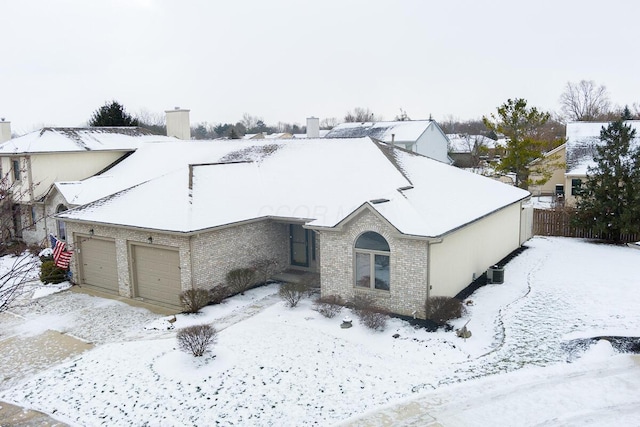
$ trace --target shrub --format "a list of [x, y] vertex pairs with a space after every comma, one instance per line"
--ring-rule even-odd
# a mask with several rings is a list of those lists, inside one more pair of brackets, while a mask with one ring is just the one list
[[231, 295], [230, 291], [224, 284], [219, 284], [209, 290], [209, 304], [218, 304]]
[[441, 326], [446, 324], [450, 320], [459, 318], [465, 314], [465, 308], [461, 301], [455, 298], [440, 296], [436, 296], [427, 299], [425, 303], [425, 317]]
[[51, 283], [55, 284], [60, 283], [67, 280], [66, 274], [66, 270], [56, 266], [53, 260], [46, 260], [41, 265], [40, 279], [44, 284]]
[[303, 282], [301, 283], [285, 283], [281, 284], [279, 291], [279, 295], [285, 302], [286, 300], [288, 306], [292, 308], [296, 306], [299, 301], [308, 293], [308, 285]]
[[328, 296], [319, 298], [314, 301], [313, 305], [313, 309], [322, 315], [327, 318], [332, 318], [336, 316], [341, 310], [344, 302], [340, 296], [328, 295]]
[[242, 294], [252, 286], [255, 282], [255, 270], [248, 268], [241, 268], [232, 270], [226, 275], [226, 284], [230, 291], [234, 294], [238, 293]]
[[353, 307], [360, 321], [367, 327], [373, 330], [379, 330], [381, 331], [385, 329], [388, 316], [386, 311], [376, 307], [372, 297], [363, 295], [356, 295], [353, 301]]
[[193, 356], [198, 357], [202, 356], [209, 346], [215, 342], [217, 332], [215, 328], [207, 324], [200, 325], [195, 325], [178, 330], [177, 335], [178, 344], [180, 349], [186, 352], [190, 352]]
[[179, 295], [180, 302], [183, 308], [185, 313], [197, 313], [202, 308], [206, 306], [209, 302], [210, 298], [210, 294], [208, 290], [199, 288], [197, 289], [190, 289], [182, 291]]
[[277, 259], [270, 259], [266, 258], [255, 261], [252, 265], [253, 270], [254, 269], [259, 280], [265, 283], [278, 271], [279, 267], [279, 263]]

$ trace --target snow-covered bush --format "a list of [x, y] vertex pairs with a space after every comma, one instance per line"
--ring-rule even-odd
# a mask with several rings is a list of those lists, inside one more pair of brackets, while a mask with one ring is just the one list
[[357, 295], [352, 303], [353, 308], [361, 323], [373, 330], [383, 331], [386, 327], [386, 323], [388, 318], [388, 312], [377, 307], [376, 306], [372, 297], [364, 295]]
[[242, 268], [231, 270], [226, 276], [226, 285], [231, 291], [233, 295], [238, 293], [242, 294], [252, 286], [255, 284], [255, 278], [256, 274], [254, 270], [250, 268]]
[[286, 302], [288, 306], [292, 308], [296, 306], [299, 301], [308, 293], [308, 285], [305, 283], [283, 283], [280, 287], [279, 292], [279, 296]]
[[55, 264], [53, 260], [49, 260], [42, 262], [41, 267], [40, 277], [40, 281], [45, 284], [50, 283], [56, 284], [60, 283], [66, 280], [66, 270], [58, 267]]
[[465, 313], [465, 308], [461, 301], [455, 298], [440, 296], [435, 296], [427, 299], [425, 303], [425, 317], [441, 326], [445, 325], [450, 320], [462, 317]]
[[190, 289], [182, 291], [179, 295], [180, 303], [183, 308], [184, 312], [189, 313], [196, 313], [202, 308], [209, 304], [210, 297], [209, 290], [197, 288], [199, 289]]
[[329, 296], [322, 297], [315, 300], [313, 304], [313, 309], [322, 315], [327, 318], [332, 318], [336, 316], [341, 310], [344, 304], [343, 300], [340, 296], [332, 295], [327, 295]]
[[177, 335], [178, 344], [180, 349], [191, 354], [196, 357], [202, 356], [209, 346], [215, 343], [217, 332], [215, 328], [207, 324], [203, 324], [186, 327], [178, 330]]

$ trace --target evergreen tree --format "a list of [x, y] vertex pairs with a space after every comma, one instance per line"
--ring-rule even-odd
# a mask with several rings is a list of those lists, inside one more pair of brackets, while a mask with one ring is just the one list
[[623, 117], [600, 131], [600, 143], [595, 148], [594, 160], [596, 165], [587, 169], [587, 181], [583, 184], [581, 192], [577, 202], [578, 221], [581, 226], [588, 227], [599, 233], [610, 233], [612, 240], [619, 241], [621, 233], [632, 233], [640, 231], [640, 145], [634, 141], [636, 131], [624, 123]]
[[130, 126], [138, 126], [138, 120], [126, 112], [124, 108], [121, 104], [114, 100], [115, 101], [107, 102], [104, 105], [94, 112], [89, 122], [89, 126], [96, 127], [102, 126], [103, 127]]
[[[539, 111], [534, 107], [528, 108], [526, 99], [508, 99], [506, 103], [497, 108], [497, 114], [492, 114], [490, 118], [483, 117], [483, 121], [488, 130], [505, 136], [507, 140], [504, 154], [496, 167], [496, 171], [515, 174], [515, 185], [526, 190], [530, 184], [543, 184], [551, 177], [550, 166], [547, 171], [542, 165], [536, 171], [530, 171], [529, 166], [532, 161], [541, 157], [548, 142], [543, 140], [545, 125], [550, 118], [550, 113]], [[531, 182], [529, 178], [531, 172], [543, 177], [535, 182]]]

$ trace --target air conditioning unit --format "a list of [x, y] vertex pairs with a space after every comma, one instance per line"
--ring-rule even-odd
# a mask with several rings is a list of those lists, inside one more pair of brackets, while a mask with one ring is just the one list
[[487, 277], [487, 283], [494, 284], [504, 284], [504, 268], [497, 265], [494, 265], [489, 268], [486, 273]]

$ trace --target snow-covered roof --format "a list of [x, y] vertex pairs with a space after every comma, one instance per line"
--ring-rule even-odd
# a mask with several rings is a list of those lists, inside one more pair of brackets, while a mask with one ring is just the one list
[[[125, 182], [128, 173], [138, 167], [164, 171], [163, 175], [94, 202], [59, 214], [62, 218], [92, 222], [187, 233], [254, 219], [270, 217], [301, 220], [314, 227], [334, 227], [364, 204], [377, 211], [402, 233], [419, 236], [439, 236], [529, 196], [528, 192], [478, 175], [466, 172], [434, 160], [375, 142], [369, 138], [343, 140], [309, 139], [304, 140], [193, 142], [187, 144], [154, 144], [151, 151], [142, 148], [112, 169], [113, 181]], [[190, 151], [198, 165], [188, 165], [189, 157], [180, 153]], [[153, 172], [138, 172], [137, 180]]]
[[[600, 131], [608, 126], [610, 122], [569, 122], [566, 127], [566, 151], [567, 163], [566, 170], [567, 174], [576, 175], [586, 175], [589, 167], [594, 167], [595, 163], [593, 159], [595, 153], [594, 146], [600, 143]], [[629, 120], [624, 123], [636, 130], [636, 136], [635, 141], [640, 144], [640, 120]]]
[[454, 153], [470, 153], [476, 145], [485, 147], [489, 149], [492, 149], [496, 147], [496, 141], [483, 135], [455, 134], [447, 134], [449, 141], [449, 152]]
[[137, 127], [104, 127], [70, 128], [45, 127], [44, 128], [10, 140], [0, 145], [0, 155], [7, 154], [24, 154], [62, 152], [109, 151], [136, 150], [141, 142], [176, 140], [175, 138], [155, 134], [148, 130]]
[[393, 140], [396, 142], [402, 142], [415, 141], [426, 131], [429, 126], [436, 126], [435, 122], [431, 120], [410, 120], [406, 121], [374, 122], [368, 122], [344, 123], [337, 126], [327, 133], [326, 138], [355, 138], [368, 136], [384, 142], [389, 143]]

